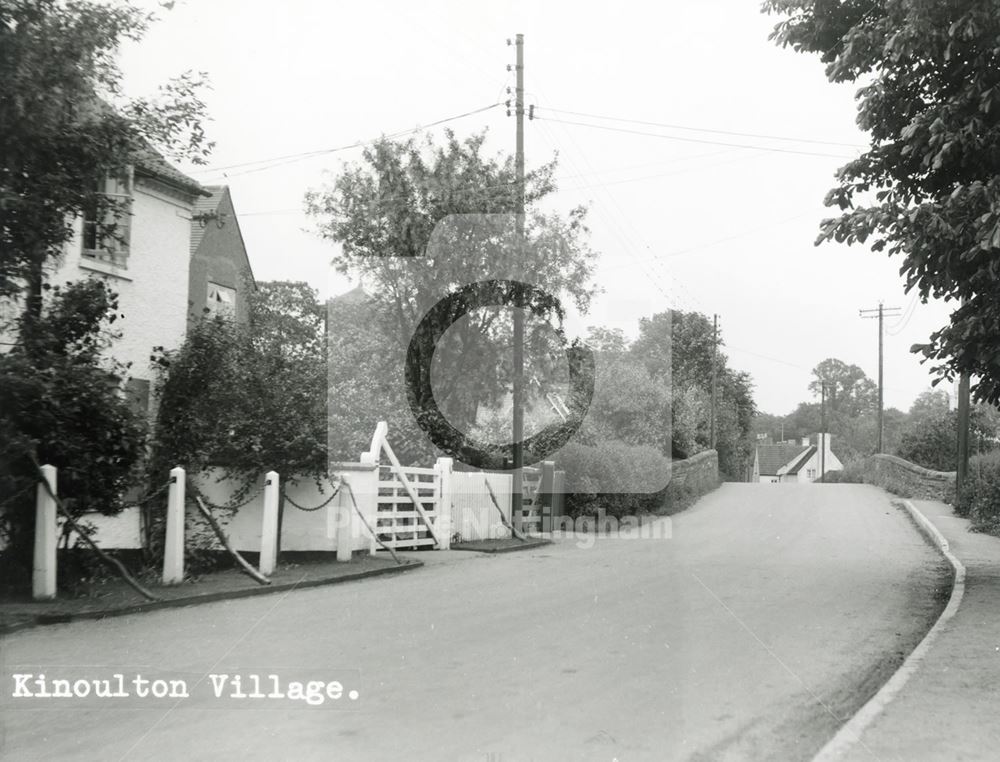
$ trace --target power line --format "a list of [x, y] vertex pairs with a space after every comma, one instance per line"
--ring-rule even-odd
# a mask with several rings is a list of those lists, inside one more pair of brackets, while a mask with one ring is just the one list
[[913, 295], [903, 315], [893, 325], [886, 327], [886, 333], [891, 336], [899, 335], [906, 327], [914, 315], [916, 311], [917, 302], [919, 298], [919, 290], [914, 290]]
[[723, 130], [719, 129], [694, 127], [674, 124], [617, 117], [546, 107], [538, 107], [542, 110], [577, 116], [651, 126], [663, 127], [670, 129], [745, 137], [791, 142], [861, 148], [862, 146], [850, 143], [764, 134]]
[[[688, 167], [670, 172], [631, 178], [627, 178], [601, 183], [593, 183], [565, 188], [557, 186], [555, 193], [584, 190], [681, 174], [698, 169], [703, 169], [739, 161], [744, 161], [755, 156], [742, 155], [723, 162], [715, 162], [707, 165]], [[726, 151], [713, 151], [707, 153], [684, 157], [677, 157], [667, 161], [644, 165], [637, 165], [554, 176], [553, 180], [562, 181], [588, 177], [661, 164], [669, 164], [730, 153]], [[486, 191], [513, 187], [513, 182], [483, 186], [473, 184], [447, 189], [451, 192], [469, 191], [473, 194]], [[284, 209], [264, 210], [241, 212], [238, 216], [243, 217], [282, 214], [304, 213], [303, 209], [285, 208]], [[409, 199], [410, 195], [398, 194], [379, 197], [378, 203]]]
[[[611, 194], [605, 192], [605, 197], [611, 204], [599, 204], [596, 208], [597, 213], [603, 215], [609, 224], [609, 232], [618, 239], [624, 252], [635, 260], [638, 265], [649, 274], [650, 283], [665, 297], [672, 308], [676, 308], [680, 300], [672, 289], [665, 288], [656, 272], [645, 264], [643, 259], [634, 252], [635, 244], [629, 239], [624, 227], [612, 212], [610, 207], [614, 200]], [[545, 135], [553, 147], [558, 146], [557, 142], [546, 126], [539, 125], [540, 133]], [[573, 146], [579, 150], [583, 162], [590, 166], [590, 162], [571, 134], [567, 134]], [[580, 172], [580, 168], [574, 160], [570, 152], [565, 152], [566, 159], [573, 168]], [[626, 219], [619, 206], [618, 210], [624, 220]]]
[[724, 146], [736, 148], [797, 155], [817, 156], [830, 158], [847, 159], [854, 158], [846, 155], [773, 147], [769, 146], [741, 144], [678, 136], [589, 123], [570, 120], [555, 119], [536, 115], [534, 119], [610, 131], [684, 142]]
[[365, 146], [383, 138], [391, 139], [419, 132], [425, 129], [481, 113], [500, 106], [500, 102], [496, 102], [490, 105], [438, 120], [425, 125], [421, 125], [370, 139], [336, 147], [273, 157], [217, 167], [193, 170], [191, 174], [208, 174], [223, 173], [228, 170], [264, 164], [268, 166], [258, 167], [237, 174], [241, 175], [252, 172], [261, 171], [296, 161], [321, 156]]
[[[783, 225], [811, 214], [811, 210], [790, 217], [781, 219], [756, 227], [748, 229], [733, 235], [660, 254], [651, 254], [648, 259], [654, 261], [670, 258], [705, 249], [750, 236]], [[607, 269], [620, 269], [623, 265], [618, 265]]]

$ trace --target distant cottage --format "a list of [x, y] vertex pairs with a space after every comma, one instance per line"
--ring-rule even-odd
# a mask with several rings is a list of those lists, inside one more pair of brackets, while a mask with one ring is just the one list
[[820, 478], [822, 471], [829, 472], [843, 469], [843, 465], [830, 448], [830, 434], [817, 434], [810, 437], [804, 437], [800, 443], [763, 444], [757, 446], [754, 461], [752, 482], [765, 483], [812, 482]]

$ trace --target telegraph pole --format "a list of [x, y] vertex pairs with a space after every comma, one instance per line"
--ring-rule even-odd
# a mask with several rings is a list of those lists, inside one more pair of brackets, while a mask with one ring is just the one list
[[713, 314], [713, 341], [712, 346], [713, 350], [712, 359], [711, 384], [710, 428], [710, 449], [716, 448], [716, 417], [717, 395], [717, 376], [718, 342], [718, 314]]
[[884, 332], [884, 318], [887, 314], [891, 317], [898, 317], [901, 313], [900, 308], [885, 308], [880, 300], [877, 309], [859, 310], [859, 316], [866, 319], [878, 318], [878, 409], [877, 440], [876, 453], [883, 453], [883, 443], [884, 423], [883, 419], [884, 403], [883, 378], [883, 354]]
[[825, 452], [826, 448], [825, 444], [826, 434], [826, 383], [825, 379], [821, 379], [821, 431], [818, 438], [820, 449], [820, 481], [823, 482], [825, 477]]
[[[524, 331], [524, 312], [516, 305], [513, 309], [513, 382], [512, 386], [513, 414], [512, 439], [513, 443], [512, 506], [511, 524], [518, 533], [522, 528], [523, 505], [523, 473], [524, 459], [523, 448], [524, 362], [523, 353]], [[516, 58], [516, 79], [515, 102], [516, 134], [515, 164], [516, 178], [516, 254], [519, 261], [523, 261], [523, 245], [525, 229], [524, 90], [523, 34], [518, 33], [515, 38]]]
[[970, 405], [970, 376], [964, 372], [960, 377], [957, 408], [958, 420], [957, 451], [956, 492], [956, 499], [960, 496], [968, 475], [969, 453]]

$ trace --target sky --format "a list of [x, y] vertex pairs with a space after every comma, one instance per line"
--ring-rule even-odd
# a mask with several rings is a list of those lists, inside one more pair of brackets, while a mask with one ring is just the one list
[[461, 136], [487, 129], [490, 151], [513, 152], [515, 123], [500, 106], [435, 127], [428, 124], [504, 101], [513, 82], [514, 49], [505, 41], [524, 33], [526, 99], [539, 116], [524, 128], [528, 169], [559, 155], [559, 191], [549, 202], [555, 210], [588, 204], [592, 248], [599, 253], [596, 277], [603, 290], [587, 316], [574, 316], [570, 331], [598, 324], [636, 335], [639, 319], [671, 308], [717, 314], [728, 364], [753, 376], [759, 410], [783, 415], [810, 398], [811, 368], [830, 356], [862, 367], [873, 380], [877, 375], [877, 321], [861, 319], [859, 309], [900, 307], [903, 315], [885, 322], [885, 405], [905, 410], [933, 379], [908, 348], [946, 323], [952, 304], [922, 303], [904, 292], [898, 261], [864, 247], [814, 243], [836, 169], [865, 147], [865, 135], [855, 127], [854, 86], [829, 84], [818, 59], [776, 47], [767, 37], [777, 19], [762, 15], [754, 0], [694, 0], [656, 3], [506, 2], [320, 2], [316, 0], [177, 0], [141, 41], [121, 51], [127, 94], [144, 95], [183, 70], [206, 71], [213, 87], [204, 95], [212, 118], [206, 129], [217, 145], [206, 167], [178, 164], [202, 183], [229, 185], [257, 280], [305, 280], [329, 297], [353, 286], [329, 267], [337, 248], [315, 234], [316, 222], [303, 213], [305, 191], [327, 185], [341, 167], [360, 160], [360, 147], [292, 159], [273, 159], [337, 148], [425, 125], [422, 133], [440, 137], [447, 126]]

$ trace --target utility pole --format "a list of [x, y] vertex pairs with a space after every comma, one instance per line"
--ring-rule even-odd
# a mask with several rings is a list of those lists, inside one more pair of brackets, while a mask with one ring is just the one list
[[818, 437], [820, 450], [820, 481], [823, 482], [825, 477], [825, 452], [826, 448], [825, 444], [826, 432], [826, 383], [825, 379], [821, 379], [821, 430]]
[[891, 317], [898, 317], [901, 313], [900, 308], [884, 308], [882, 300], [876, 309], [859, 310], [859, 316], [866, 319], [878, 318], [878, 399], [877, 438], [876, 453], [883, 453], [884, 414], [883, 368], [884, 318], [887, 313]]
[[[513, 309], [513, 381], [512, 385], [513, 413], [512, 439], [513, 445], [512, 511], [511, 522], [515, 532], [520, 532], [522, 526], [523, 508], [523, 449], [524, 361], [523, 354], [524, 332], [524, 312], [516, 305]], [[525, 229], [525, 169], [524, 146], [524, 83], [523, 34], [518, 33], [515, 38], [516, 56], [516, 79], [515, 102], [516, 134], [515, 162], [516, 178], [516, 255], [519, 261], [523, 261], [523, 245]]]
[[711, 385], [710, 428], [710, 448], [715, 450], [716, 444], [716, 411], [717, 389], [717, 370], [718, 348], [718, 314], [713, 314], [713, 336], [712, 347], [713, 351], [712, 358]]
[[956, 488], [956, 499], [961, 495], [968, 476], [969, 452], [970, 406], [970, 376], [964, 372], [960, 377], [957, 409], [958, 419], [957, 453]]
[[[970, 416], [970, 377], [968, 373], [961, 373], [959, 383], [957, 406], [958, 427], [957, 436], [956, 496], [956, 502], [961, 495], [968, 477], [969, 453]], [[963, 308], [967, 302], [963, 298], [962, 304]]]

